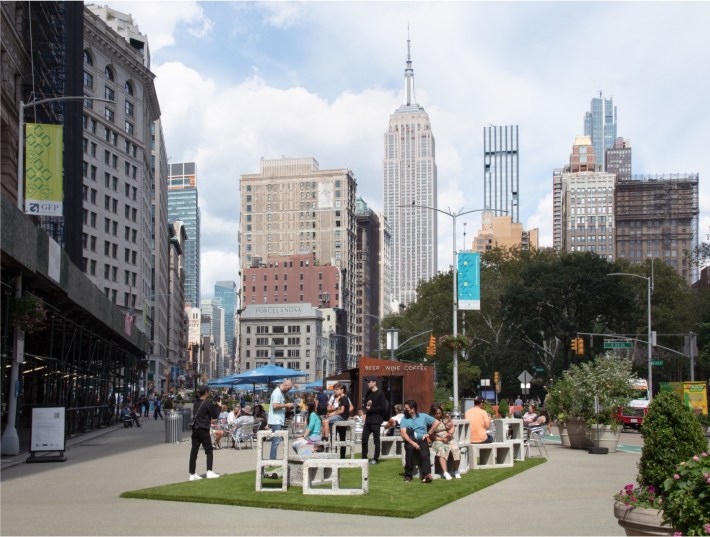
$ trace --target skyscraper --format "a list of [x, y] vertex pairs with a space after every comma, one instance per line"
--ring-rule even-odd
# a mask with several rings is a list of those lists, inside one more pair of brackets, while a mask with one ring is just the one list
[[491, 210], [495, 216], [510, 215], [513, 223], [519, 223], [519, 175], [518, 126], [495, 126], [491, 125], [484, 128], [484, 208]]
[[412, 66], [410, 43], [408, 39], [405, 75], [405, 102], [390, 116], [389, 127], [384, 137], [385, 153], [383, 160], [383, 186], [384, 214], [390, 226], [392, 239], [392, 278], [393, 298], [405, 305], [416, 299], [416, 289], [421, 280], [430, 280], [437, 272], [437, 215], [435, 210], [417, 208], [413, 206], [437, 208], [437, 171], [435, 159], [435, 142], [428, 115], [422, 106], [416, 104], [414, 93], [414, 74]]
[[237, 306], [237, 300], [236, 283], [233, 281], [216, 281], [214, 288], [214, 294], [215, 300], [219, 302], [224, 311], [225, 321], [225, 328], [224, 335], [228, 356], [232, 358], [235, 356], [235, 317]]
[[612, 148], [606, 150], [606, 171], [613, 173], [617, 176], [617, 181], [627, 181], [632, 179], [632, 151], [630, 141], [623, 138], [617, 138]]
[[185, 302], [196, 306], [200, 306], [200, 212], [198, 204], [198, 192], [196, 186], [196, 166], [195, 162], [170, 164], [170, 169], [168, 181], [168, 218], [170, 222], [182, 221], [187, 233], [184, 256], [185, 284]]
[[602, 98], [602, 92], [599, 92], [599, 98], [592, 98], [590, 111], [585, 113], [584, 126], [584, 136], [590, 136], [596, 157], [596, 161], [601, 165], [601, 170], [606, 170], [606, 150], [613, 148], [617, 137], [617, 111], [612, 98], [606, 99]]

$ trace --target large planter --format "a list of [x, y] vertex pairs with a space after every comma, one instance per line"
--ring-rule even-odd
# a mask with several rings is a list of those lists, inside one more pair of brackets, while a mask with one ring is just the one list
[[588, 427], [585, 420], [581, 418], [568, 418], [567, 423], [567, 428], [569, 437], [570, 447], [574, 449], [587, 449], [593, 445], [587, 434]]
[[595, 448], [596, 447], [607, 448], [609, 453], [613, 453], [616, 452], [622, 428], [618, 427], [614, 431], [610, 425], [593, 424], [589, 429], [589, 436]]
[[570, 447], [570, 443], [568, 431], [566, 422], [558, 422], [557, 425], [560, 437], [562, 447]]
[[673, 529], [669, 526], [663, 524], [662, 511], [654, 509], [638, 507], [629, 508], [622, 502], [616, 501], [614, 505], [614, 515], [617, 519], [618, 524], [625, 530], [627, 536], [645, 536], [673, 535]]

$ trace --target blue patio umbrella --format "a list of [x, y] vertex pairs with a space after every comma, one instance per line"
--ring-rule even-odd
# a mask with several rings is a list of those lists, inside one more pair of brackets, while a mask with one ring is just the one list
[[287, 378], [307, 377], [308, 373], [274, 365], [269, 364], [248, 371], [233, 375], [232, 378], [239, 379], [243, 382], [254, 383], [264, 383], [269, 384], [274, 381]]

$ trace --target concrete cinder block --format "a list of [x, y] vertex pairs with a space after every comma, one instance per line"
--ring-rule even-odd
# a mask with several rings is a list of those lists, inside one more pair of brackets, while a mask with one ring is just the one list
[[[289, 440], [288, 429], [275, 432], [269, 431], [259, 431], [257, 434], [257, 453], [256, 476], [256, 486], [255, 491], [260, 492], [286, 491], [288, 484], [288, 470], [289, 472], [288, 459]], [[263, 488], [263, 477], [265, 467], [276, 467], [281, 470], [282, 478], [282, 484], [281, 488]], [[269, 442], [277, 437], [281, 438], [283, 449], [283, 457], [279, 459], [267, 459], [263, 458], [264, 450], [264, 443]]]
[[[369, 490], [369, 465], [367, 460], [359, 459], [328, 459], [320, 458], [306, 460], [303, 464], [303, 494], [314, 495], [360, 495], [367, 494]], [[340, 471], [344, 468], [356, 468], [361, 470], [361, 488], [344, 489], [340, 487]], [[323, 478], [317, 481], [321, 483], [330, 481], [331, 489], [316, 489], [312, 488], [316, 481], [319, 474]]]

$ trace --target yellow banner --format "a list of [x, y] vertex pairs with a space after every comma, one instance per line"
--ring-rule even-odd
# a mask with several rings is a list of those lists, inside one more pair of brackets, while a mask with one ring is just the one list
[[28, 123], [26, 127], [25, 148], [25, 213], [34, 215], [63, 216], [63, 126], [43, 124]]

